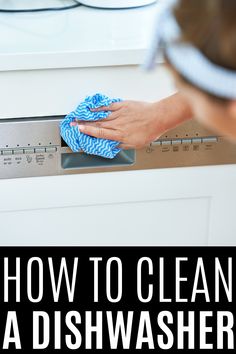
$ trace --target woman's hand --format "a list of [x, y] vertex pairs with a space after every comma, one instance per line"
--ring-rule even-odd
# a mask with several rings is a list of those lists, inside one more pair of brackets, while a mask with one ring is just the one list
[[[124, 149], [134, 149], [141, 148], [149, 144], [160, 136], [167, 130], [186, 119], [186, 113], [184, 118], [184, 106], [186, 110], [186, 105], [183, 105], [183, 109], [177, 109], [180, 105], [180, 98], [174, 98], [179, 95], [175, 95], [156, 103], [152, 103], [133, 101], [123, 101], [114, 103], [108, 107], [101, 107], [93, 111], [111, 111], [109, 117], [101, 121], [93, 122], [78, 121], [71, 124], [73, 125], [78, 124], [80, 131], [88, 135], [100, 138], [114, 140], [120, 142], [120, 147]], [[181, 117], [181, 113], [183, 114], [183, 118]]]
[[114, 140], [121, 142], [120, 147], [124, 149], [140, 148], [148, 144], [157, 138], [158, 135], [162, 133], [162, 128], [153, 129], [157, 124], [156, 112], [153, 104], [144, 102], [132, 101], [123, 101], [121, 102], [114, 103], [108, 107], [102, 107], [95, 110], [98, 111], [112, 111], [108, 118], [104, 119], [103, 121], [91, 122], [78, 121], [77, 123], [81, 132], [99, 138]]

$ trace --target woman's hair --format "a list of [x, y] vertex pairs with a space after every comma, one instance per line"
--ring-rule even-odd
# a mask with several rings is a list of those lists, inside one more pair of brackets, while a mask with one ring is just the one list
[[[215, 64], [231, 70], [236, 70], [236, 0], [180, 0], [174, 11], [175, 17], [182, 31], [182, 41], [190, 42], [194, 46], [198, 48], [209, 60]], [[186, 81], [186, 78], [181, 77]], [[177, 73], [181, 76], [181, 73]]]

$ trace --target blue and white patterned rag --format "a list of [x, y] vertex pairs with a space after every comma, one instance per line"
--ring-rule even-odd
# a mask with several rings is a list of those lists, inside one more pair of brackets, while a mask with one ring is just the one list
[[118, 148], [119, 142], [110, 140], [92, 137], [85, 134], [79, 131], [78, 125], [74, 126], [71, 126], [70, 123], [76, 120], [87, 121], [95, 121], [102, 120], [108, 117], [111, 112], [109, 111], [92, 112], [90, 109], [96, 108], [104, 106], [108, 106], [112, 103], [122, 101], [118, 98], [112, 99], [102, 94], [98, 93], [92, 96], [87, 96], [83, 102], [79, 104], [77, 108], [66, 116], [62, 121], [60, 125], [60, 130], [62, 138], [66, 142], [73, 152], [77, 152], [81, 150], [88, 154], [98, 155], [99, 156], [112, 159], [120, 152], [120, 149]]

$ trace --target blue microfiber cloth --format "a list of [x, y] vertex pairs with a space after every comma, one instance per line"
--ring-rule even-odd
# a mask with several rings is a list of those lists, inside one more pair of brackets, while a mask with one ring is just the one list
[[112, 99], [102, 94], [98, 93], [92, 96], [87, 96], [83, 102], [79, 104], [77, 108], [66, 116], [62, 121], [60, 125], [60, 130], [62, 138], [66, 142], [73, 152], [77, 152], [81, 150], [88, 154], [98, 155], [99, 156], [112, 159], [120, 152], [120, 149], [118, 148], [119, 142], [110, 140], [97, 138], [84, 134], [80, 132], [78, 126], [70, 126], [70, 123], [76, 120], [91, 121], [95, 121], [102, 120], [108, 117], [111, 112], [109, 111], [92, 112], [90, 109], [96, 108], [104, 106], [108, 106], [112, 103], [122, 101], [118, 98]]

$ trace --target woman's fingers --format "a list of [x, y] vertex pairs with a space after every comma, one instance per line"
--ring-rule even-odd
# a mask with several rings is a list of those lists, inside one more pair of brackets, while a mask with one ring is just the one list
[[119, 143], [118, 148], [125, 150], [135, 149], [135, 147], [131, 145], [125, 144], [120, 144]]
[[73, 122], [71, 122], [70, 126], [74, 126], [78, 124], [97, 124], [101, 125], [105, 124], [106, 126], [106, 123], [114, 120], [118, 118], [119, 116], [120, 115], [116, 112], [114, 112], [109, 115], [109, 116], [98, 121], [91, 121], [79, 120], [79, 118], [78, 118]]
[[113, 122], [109, 120], [110, 121], [104, 120], [100, 121], [80, 121], [72, 122], [71, 121], [70, 126], [87, 126], [110, 129], [116, 129]]
[[110, 121], [114, 120], [120, 117], [120, 112], [118, 111], [114, 111], [110, 114], [108, 114], [110, 115], [102, 120], [104, 123]]
[[123, 139], [122, 133], [121, 132], [116, 130], [103, 128], [101, 127], [88, 124], [79, 125], [81, 124], [78, 125], [80, 131], [83, 133], [97, 138], [106, 139], [118, 141], [122, 141]]
[[115, 111], [119, 109], [123, 106], [123, 102], [122, 101], [120, 102], [115, 102], [108, 106], [98, 107], [100, 108], [89, 109], [93, 112], [106, 111]]
[[[104, 125], [102, 125], [102, 122], [91, 122], [79, 124], [75, 123], [77, 122], [72, 122], [71, 125], [78, 125], [80, 131], [85, 134], [99, 138], [112, 140], [119, 141], [121, 142], [124, 138], [124, 137], [120, 131], [112, 129], [107, 128], [109, 127], [104, 127]], [[124, 143], [120, 143], [118, 147], [125, 150], [132, 149], [136, 148], [135, 147], [134, 145], [129, 145]]]

